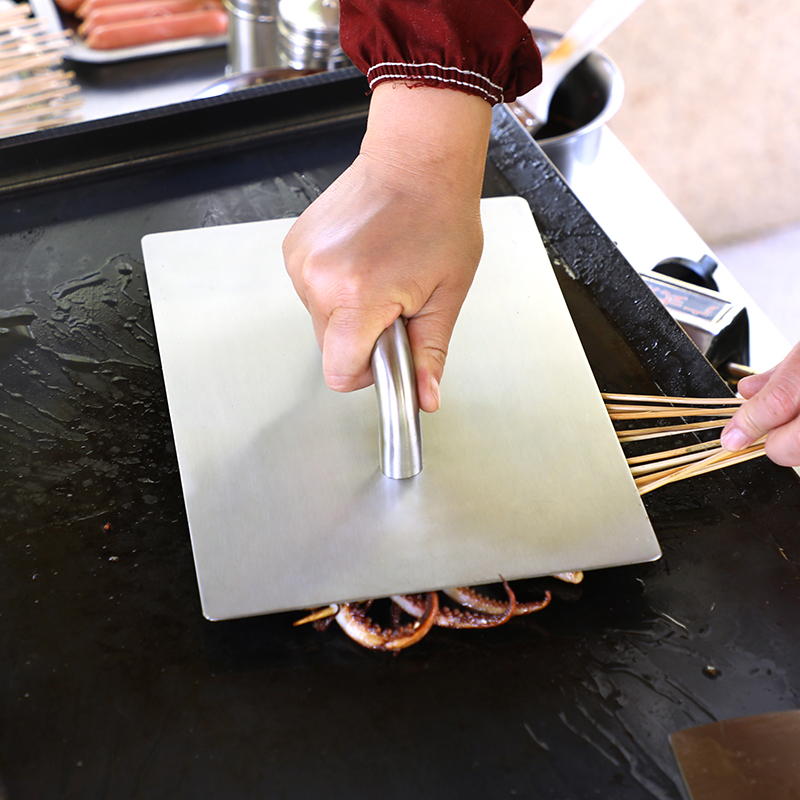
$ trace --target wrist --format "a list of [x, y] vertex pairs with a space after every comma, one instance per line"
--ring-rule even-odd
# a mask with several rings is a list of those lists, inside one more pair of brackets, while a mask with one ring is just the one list
[[387, 180], [414, 184], [419, 191], [434, 189], [441, 192], [473, 196], [476, 200], [480, 197], [492, 116], [491, 105], [479, 97], [444, 88], [410, 85], [400, 82], [384, 82], [376, 87], [371, 100], [367, 132], [362, 143], [361, 155], [385, 171]]

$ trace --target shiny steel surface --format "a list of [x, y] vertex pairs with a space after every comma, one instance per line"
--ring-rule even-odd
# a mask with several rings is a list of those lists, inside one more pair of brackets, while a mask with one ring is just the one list
[[284, 67], [279, 67], [242, 72], [225, 77], [205, 87], [195, 95], [193, 99], [208, 98], [215, 97], [266, 83], [291, 79], [315, 73], [311, 70], [302, 71]]
[[[624, 96], [624, 82], [618, 66], [603, 53], [594, 50], [573, 68], [559, 86], [553, 98], [550, 121], [536, 132], [536, 140], [551, 161], [569, 182], [576, 167], [590, 166], [597, 157], [603, 128], [619, 110]], [[559, 33], [538, 29], [532, 29], [537, 45], [544, 54], [548, 53], [561, 38]]]
[[594, 0], [571, 26], [562, 39], [546, 54], [542, 64], [542, 81], [537, 87], [517, 99], [517, 103], [528, 112], [531, 118], [527, 122], [526, 128], [532, 136], [547, 122], [551, 107], [551, 100], [556, 90], [570, 71], [588, 55], [639, 6], [642, 0]]
[[334, 69], [351, 63], [340, 46], [339, 35], [339, 0], [280, 0], [278, 7], [278, 43], [281, 60], [287, 66], [297, 69]]
[[484, 200], [485, 253], [451, 341], [440, 411], [422, 418], [426, 467], [414, 478], [396, 482], [381, 474], [376, 460], [377, 420], [372, 390], [346, 394], [331, 392], [324, 384], [319, 350], [308, 317], [285, 272], [279, 248], [292, 219], [152, 235], [142, 243], [204, 614], [219, 619], [455, 585], [474, 584], [650, 560], [660, 552], [528, 208], [518, 197]]
[[228, 61], [227, 76], [263, 69], [277, 68], [283, 66], [278, 55], [277, 0], [222, 0], [228, 13]]
[[398, 479], [411, 478], [419, 473], [423, 468], [422, 443], [418, 399], [413, 360], [404, 321], [398, 318], [379, 338], [372, 355], [371, 362], [376, 391], [378, 410], [380, 469], [387, 478]]

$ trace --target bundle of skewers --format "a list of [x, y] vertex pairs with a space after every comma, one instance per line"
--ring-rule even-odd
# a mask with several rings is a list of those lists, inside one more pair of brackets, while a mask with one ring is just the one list
[[645, 494], [668, 484], [720, 469], [764, 455], [765, 437], [739, 452], [728, 452], [722, 448], [719, 433], [743, 402], [742, 398], [706, 399], [602, 393], [607, 409], [613, 422], [640, 495]]
[[0, 137], [12, 136], [58, 126], [78, 120], [81, 102], [78, 86], [73, 83], [74, 73], [62, 69], [64, 52], [70, 45], [69, 36], [63, 32], [50, 32], [42, 22], [32, 17], [29, 6], [25, 3], [0, 5]]

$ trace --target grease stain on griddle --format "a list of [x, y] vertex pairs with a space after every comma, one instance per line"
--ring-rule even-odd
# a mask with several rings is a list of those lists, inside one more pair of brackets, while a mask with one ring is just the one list
[[0, 335], [0, 447], [9, 454], [0, 469], [5, 475], [2, 508], [27, 507], [31, 525], [37, 527], [56, 517], [84, 518], [94, 513], [110, 513], [136, 503], [136, 484], [147, 475], [154, 461], [163, 459], [155, 451], [173, 447], [142, 264], [122, 255], [108, 260], [101, 268], [57, 286], [49, 294], [31, 298], [28, 308], [0, 312], [9, 334]]
[[34, 342], [34, 338], [31, 328], [31, 324], [36, 318], [36, 314], [26, 309], [13, 309], [9, 311], [0, 311], [0, 359], [10, 356], [15, 350], [32, 346]]

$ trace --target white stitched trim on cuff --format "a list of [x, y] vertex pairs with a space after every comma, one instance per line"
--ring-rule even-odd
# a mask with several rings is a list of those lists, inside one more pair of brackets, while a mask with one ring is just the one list
[[[381, 62], [370, 67], [366, 74], [371, 90], [376, 82], [386, 79], [435, 80], [445, 83], [451, 83], [471, 88], [479, 91], [495, 102], [503, 102], [502, 87], [494, 83], [486, 77], [476, 72], [455, 67], [442, 66], [433, 62], [417, 63], [395, 62]], [[427, 68], [433, 68], [442, 72], [453, 71], [467, 78], [472, 78], [477, 80], [444, 77], [440, 74], [427, 74], [415, 71]], [[408, 72], [385, 72], [370, 79], [370, 74], [381, 68], [405, 68]]]

